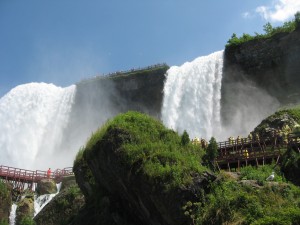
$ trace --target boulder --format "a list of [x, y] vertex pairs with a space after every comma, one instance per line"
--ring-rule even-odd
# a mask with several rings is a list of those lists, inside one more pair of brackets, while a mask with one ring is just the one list
[[40, 180], [37, 184], [36, 191], [38, 195], [51, 194], [53, 194], [57, 192], [57, 187], [55, 181], [52, 179], [44, 179]]
[[[110, 214], [114, 224], [123, 224], [119, 221], [126, 221], [130, 224], [161, 225], [185, 225], [192, 224], [192, 219], [184, 213], [183, 207], [189, 202], [199, 202], [204, 191], [206, 191], [209, 185], [217, 177], [212, 173], [207, 171], [197, 172], [196, 168], [189, 168], [189, 163], [197, 157], [195, 150], [194, 156], [186, 155], [186, 152], [192, 152], [192, 146], [188, 145], [184, 147], [181, 144], [180, 136], [174, 132], [165, 128], [156, 121], [146, 116], [141, 115], [137, 113], [130, 112], [116, 117], [117, 123], [107, 127], [102, 131], [98, 131], [104, 135], [97, 140], [93, 136], [91, 139], [92, 144], [89, 143], [83, 158], [86, 158], [88, 167], [91, 171], [96, 183], [99, 187], [100, 192], [105, 193], [106, 197], [102, 194], [101, 202], [106, 199], [109, 206]], [[141, 156], [149, 154], [149, 158], [144, 161], [142, 159], [128, 160], [131, 152], [125, 146], [132, 143], [132, 148], [136, 149], [136, 154]], [[167, 174], [154, 175], [146, 168], [154, 166], [163, 169], [168, 165], [173, 166]], [[158, 143], [166, 138], [164, 145], [166, 147], [166, 153], [161, 153], [159, 149], [164, 147], [160, 146], [151, 150], [151, 145], [157, 141]], [[177, 152], [167, 157], [163, 154], [168, 154], [168, 147], [172, 149], [170, 139], [177, 143], [174, 146]], [[139, 133], [144, 132], [145, 137], [139, 140]], [[141, 124], [147, 126], [147, 130], [143, 131], [144, 127], [137, 128]], [[176, 164], [180, 164], [183, 168], [177, 169]], [[145, 146], [148, 138], [153, 140]], [[92, 191], [92, 196], [97, 197], [96, 193]], [[152, 154], [156, 156], [151, 160]], [[175, 178], [179, 179], [176, 184]], [[137, 131], [133, 129], [142, 129]]]
[[18, 202], [17, 206], [16, 215], [16, 225], [20, 225], [23, 224], [22, 220], [29, 218], [31, 219], [34, 215], [34, 196], [32, 195], [28, 195], [26, 196]]
[[71, 175], [69, 176], [65, 176], [62, 178], [61, 189], [60, 189], [61, 191], [71, 186], [76, 185], [75, 175]]

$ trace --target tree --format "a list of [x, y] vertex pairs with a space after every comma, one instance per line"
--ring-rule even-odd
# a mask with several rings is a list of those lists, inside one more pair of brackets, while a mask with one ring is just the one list
[[210, 140], [206, 151], [207, 151], [207, 157], [210, 161], [214, 161], [215, 159], [218, 155], [218, 145], [215, 138], [213, 136]]
[[188, 145], [188, 144], [190, 141], [190, 139], [188, 134], [186, 130], [185, 129], [181, 137], [181, 144], [184, 146]]
[[272, 34], [273, 30], [273, 28], [270, 22], [269, 22], [263, 26], [263, 29], [266, 33], [268, 35]]

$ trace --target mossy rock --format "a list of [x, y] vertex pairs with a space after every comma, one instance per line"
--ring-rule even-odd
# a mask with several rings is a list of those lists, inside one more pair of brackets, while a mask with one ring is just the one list
[[[181, 137], [175, 132], [165, 127], [158, 121], [146, 115], [135, 112], [129, 112], [117, 116], [106, 124], [93, 135], [86, 145], [84, 151], [79, 154], [73, 165], [84, 165], [84, 161], [91, 171], [96, 184], [102, 193], [97, 195], [93, 191], [92, 196], [99, 201], [94, 204], [95, 208], [95, 212], [103, 210], [102, 202], [107, 198], [110, 206], [105, 208], [110, 212], [106, 215], [116, 224], [123, 224], [119, 222], [122, 221], [126, 224], [190, 224], [193, 220], [184, 214], [182, 207], [187, 201], [198, 201], [202, 193], [216, 176], [208, 171], [208, 169], [201, 165], [202, 154], [198, 146], [193, 145], [189, 143], [182, 144]], [[102, 224], [97, 221], [96, 224]]]
[[57, 192], [57, 187], [55, 181], [52, 179], [44, 179], [40, 180], [37, 184], [37, 186], [36, 191], [38, 195], [51, 194], [53, 194]]
[[62, 178], [61, 189], [61, 191], [71, 186], [76, 185], [75, 175], [69, 175], [71, 176], [66, 176]]
[[0, 179], [0, 224], [1, 222], [5, 223], [9, 221], [9, 217], [12, 203], [12, 191], [11, 193], [12, 187], [8, 184], [2, 183]]
[[30, 195], [26, 196], [21, 200], [20, 201], [17, 205], [16, 216], [16, 225], [22, 225], [22, 220], [23, 220], [27, 218], [33, 218], [34, 214], [34, 197], [33, 195]]
[[271, 115], [262, 121], [254, 130], [255, 133], [259, 133], [261, 135], [265, 135], [276, 129], [283, 130], [287, 125], [290, 130], [289, 132], [291, 132], [298, 127], [299, 127], [300, 123], [300, 106], [295, 106], [295, 107], [283, 109], [280, 110]]

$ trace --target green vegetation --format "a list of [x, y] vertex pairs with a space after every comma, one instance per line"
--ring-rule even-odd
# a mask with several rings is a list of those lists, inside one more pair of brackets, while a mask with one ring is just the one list
[[4, 219], [1, 219], [0, 221], [0, 225], [9, 225], [8, 221]]
[[11, 197], [11, 191], [8, 185], [2, 182], [2, 180], [0, 180], [0, 225], [4, 225], [8, 224], [7, 218], [5, 217], [8, 217], [9, 211], [11, 207], [12, 202]]
[[275, 172], [274, 182], [285, 182], [285, 179], [279, 167], [275, 167], [275, 164], [271, 164], [271, 165], [260, 166], [256, 167], [249, 166], [245, 167], [242, 167], [240, 172], [241, 174], [241, 178], [244, 180], [254, 180], [258, 181], [259, 184], [265, 184], [267, 176], [268, 177], [273, 172]]
[[8, 198], [10, 194], [10, 192], [7, 187], [7, 185], [0, 180], [0, 193], [1, 193], [0, 197], [3, 198]]
[[208, 160], [210, 161], [214, 161], [218, 154], [218, 145], [215, 138], [213, 136], [210, 140], [208, 145], [207, 148], [206, 152]]
[[181, 143], [183, 146], [187, 146], [189, 144], [190, 140], [189, 136], [186, 130], [185, 129], [181, 137]]
[[274, 27], [268, 22], [268, 23], [264, 25], [264, 29], [265, 33], [263, 34], [259, 34], [257, 33], [253, 36], [249, 34], [244, 33], [241, 37], [237, 37], [237, 36], [234, 32], [232, 36], [228, 41], [226, 47], [239, 45], [245, 42], [247, 42], [253, 40], [268, 38], [278, 33], [282, 33], [285, 32], [289, 33], [293, 31], [299, 26], [300, 22], [300, 12], [295, 13], [295, 19], [291, 21], [287, 22], [285, 22], [282, 26]]
[[[129, 112], [120, 115], [109, 121], [90, 138], [85, 147], [81, 149], [77, 155], [74, 165], [91, 160], [103, 148], [108, 148], [117, 152], [118, 162], [132, 173], [137, 174], [155, 187], [163, 187], [167, 191], [173, 190], [177, 187], [187, 187], [194, 182], [191, 174], [199, 174], [209, 170], [208, 161], [213, 161], [217, 155], [217, 141], [212, 137], [206, 150], [201, 149], [199, 145], [192, 144], [186, 131], [181, 135], [164, 127], [160, 122], [146, 115], [135, 112]], [[289, 182], [286, 171], [274, 164], [255, 167], [249, 166], [241, 168], [239, 173], [234, 174], [221, 171], [215, 181], [209, 181], [206, 187], [197, 191], [198, 201], [187, 201], [181, 205], [184, 215], [190, 218], [194, 225], [215, 224], [240, 224], [245, 225], [300, 224], [300, 188]], [[107, 225], [111, 223], [111, 218], [115, 211], [119, 212], [123, 209], [113, 210], [117, 206], [112, 203], [110, 194], [102, 187], [98, 187], [93, 196], [93, 204], [89, 204], [86, 209], [89, 213], [94, 210], [94, 222], [99, 218], [108, 221]], [[282, 162], [283, 168], [294, 168], [290, 173], [298, 177], [300, 165], [300, 154], [292, 149], [287, 151], [286, 155]], [[288, 113], [295, 121], [300, 122], [300, 106], [296, 107], [283, 109], [271, 116], [272, 120]], [[265, 180], [272, 172], [276, 173], [274, 180], [270, 181]], [[96, 182], [91, 173], [91, 181]], [[208, 167], [204, 166], [205, 162]]]
[[[215, 182], [211, 184], [211, 190], [209, 194], [205, 195], [202, 202], [192, 203], [196, 208], [192, 211], [188, 211], [188, 215], [194, 219], [194, 223], [198, 225], [207, 224], [261, 224], [269, 225], [274, 224], [299, 224], [300, 220], [300, 188], [293, 185], [282, 182], [283, 178], [278, 176], [279, 183], [271, 183], [267, 182], [255, 188], [248, 184], [244, 184], [231, 178], [221, 173], [219, 182]], [[263, 167], [256, 169], [251, 167], [242, 169], [242, 177], [249, 176], [252, 180], [256, 177], [260, 180], [262, 176], [266, 179], [265, 173], [272, 167], [268, 166], [264, 169]], [[183, 209], [187, 210], [187, 206]]]
[[36, 225], [36, 224], [32, 217], [28, 216], [26, 216], [22, 218], [19, 224], [22, 225]]
[[191, 173], [200, 173], [207, 169], [200, 164], [202, 156], [199, 146], [192, 145], [186, 132], [181, 137], [175, 132], [166, 128], [158, 121], [152, 118], [147, 115], [135, 112], [129, 112], [127, 113], [118, 115], [113, 120], [109, 121], [90, 138], [86, 145], [85, 149], [88, 157], [93, 157], [90, 153], [97, 150], [97, 143], [103, 140], [111, 137], [105, 135], [110, 132], [114, 131], [118, 132], [118, 136], [122, 141], [122, 145], [120, 151], [125, 162], [124, 163], [131, 167], [139, 165], [138, 171], [140, 171], [155, 183], [156, 180], [162, 180], [169, 188], [189, 184], [192, 180]]

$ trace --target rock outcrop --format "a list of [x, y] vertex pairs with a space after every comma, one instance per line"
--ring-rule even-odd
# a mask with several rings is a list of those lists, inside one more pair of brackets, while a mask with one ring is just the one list
[[[252, 119], [252, 115], [261, 115], [260, 120], [272, 113], [281, 105], [296, 104], [300, 102], [300, 89], [299, 91], [300, 77], [299, 75], [300, 67], [299, 61], [300, 57], [300, 30], [298, 29], [290, 33], [280, 33], [268, 38], [253, 40], [243, 43], [239, 45], [226, 47], [224, 61], [224, 69], [222, 83], [221, 113], [225, 124], [246, 124], [248, 119]], [[234, 123], [237, 120], [244, 115], [248, 115], [247, 119], [245, 117]]]
[[[105, 215], [110, 219], [109, 223], [99, 223], [99, 217], [93, 221], [93, 224], [129, 224], [136, 225], [140, 224], [159, 225], [184, 225], [192, 224], [192, 219], [184, 213], [183, 207], [188, 202], [198, 202], [201, 198], [201, 193], [205, 192], [210, 182], [216, 179], [215, 175], [209, 172], [200, 166], [200, 161], [196, 167], [189, 167], [190, 160], [195, 159], [197, 153], [193, 151], [191, 146], [187, 147], [181, 147], [180, 137], [174, 132], [163, 127], [159, 122], [141, 114], [130, 112], [125, 114], [117, 116], [114, 120], [95, 134], [88, 143], [84, 153], [76, 159], [74, 166], [75, 175], [86, 179], [77, 179], [79, 185], [88, 197], [93, 196], [98, 199], [100, 203], [93, 205], [100, 211], [104, 210], [110, 211]], [[97, 193], [93, 191], [93, 184], [88, 185], [90, 178], [86, 175], [90, 169], [96, 185], [98, 186]], [[188, 152], [195, 155], [193, 157], [185, 155]], [[198, 172], [199, 167], [203, 169], [202, 172]], [[147, 129], [142, 135], [141, 133], [143, 129]], [[181, 157], [185, 158], [184, 162], [180, 160]], [[170, 149], [164, 152], [164, 148]], [[81, 162], [84, 166], [78, 166]], [[171, 150], [172, 153], [166, 153]], [[102, 206], [102, 210], [98, 209]]]
[[32, 195], [26, 195], [24, 198], [19, 201], [17, 205], [16, 216], [16, 225], [18, 225], [25, 224], [22, 221], [29, 218], [31, 219], [33, 217], [34, 213], [34, 196]]
[[57, 189], [55, 181], [52, 179], [44, 179], [40, 180], [37, 184], [37, 186], [36, 191], [38, 195], [51, 194], [53, 194], [57, 192]]

